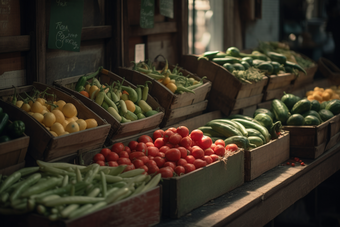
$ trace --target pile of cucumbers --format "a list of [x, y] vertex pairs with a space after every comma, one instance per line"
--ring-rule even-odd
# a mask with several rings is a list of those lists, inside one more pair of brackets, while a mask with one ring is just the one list
[[268, 120], [267, 116], [258, 116], [256, 119], [251, 117], [238, 114], [234, 114], [225, 119], [215, 119], [210, 121], [204, 126], [197, 128], [202, 131], [204, 135], [209, 136], [214, 142], [218, 139], [224, 139], [225, 145], [232, 144], [236, 144], [237, 146], [246, 150], [250, 150], [263, 145], [267, 143], [272, 139], [276, 139], [280, 134], [282, 126], [281, 122], [278, 121], [274, 124], [272, 120], [266, 121]]
[[306, 98], [301, 99], [301, 98], [295, 95], [285, 93], [281, 99], [273, 99], [270, 110], [263, 108], [258, 108], [254, 113], [254, 117], [258, 114], [266, 114], [272, 118], [273, 122], [280, 121], [283, 125], [294, 126], [313, 126], [318, 125], [328, 120], [336, 115], [340, 113], [340, 100], [334, 99], [329, 101], [325, 101], [321, 104], [316, 100], [310, 101]]

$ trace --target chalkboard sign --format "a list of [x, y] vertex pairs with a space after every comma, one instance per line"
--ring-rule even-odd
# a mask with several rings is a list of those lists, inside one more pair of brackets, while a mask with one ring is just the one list
[[174, 13], [173, 0], [160, 0], [160, 11], [161, 15], [171, 18], [174, 18]]
[[153, 28], [154, 26], [154, 12], [155, 4], [154, 0], [141, 0], [140, 20], [140, 27], [143, 28]]
[[83, 16], [84, 0], [51, 0], [51, 4], [50, 23], [49, 29], [48, 48], [53, 49], [61, 49], [71, 51], [79, 52], [80, 50], [81, 35], [82, 27]]

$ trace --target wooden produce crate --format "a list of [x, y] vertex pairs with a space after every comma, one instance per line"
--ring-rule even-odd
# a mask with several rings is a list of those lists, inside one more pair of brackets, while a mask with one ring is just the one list
[[234, 110], [229, 113], [231, 114], [229, 115], [240, 114], [253, 117], [253, 114], [257, 108], [257, 105], [254, 105], [240, 109]]
[[[243, 83], [237, 79], [229, 72], [223, 67], [211, 61], [201, 59], [194, 65], [198, 68], [195, 71], [200, 78], [206, 76], [208, 80], [212, 82], [212, 86], [208, 101], [208, 109], [211, 111], [218, 110], [222, 111], [225, 115], [229, 115], [231, 111], [255, 105], [261, 102], [263, 95], [263, 90], [268, 82], [268, 78], [264, 75], [263, 80], [256, 83], [248, 84]], [[195, 58], [197, 62], [198, 55], [183, 55], [183, 62], [193, 62]]]
[[293, 89], [297, 89], [302, 87], [306, 85], [307, 84], [312, 83], [314, 79], [314, 76], [318, 68], [318, 64], [315, 62], [313, 63], [315, 64], [305, 70], [307, 74], [306, 76], [303, 72], [299, 72], [299, 74], [293, 82]]
[[[195, 94], [191, 93], [175, 94], [162, 84], [151, 78], [146, 75], [136, 71], [129, 68], [119, 67], [119, 74], [124, 77], [129, 81], [136, 84], [145, 84], [146, 81], [153, 81], [149, 86], [149, 92], [159, 103], [165, 110], [165, 115], [162, 122], [160, 126], [162, 128], [202, 113], [207, 108], [208, 102], [207, 98], [209, 93], [211, 89], [211, 83], [209, 80], [205, 80], [203, 85], [193, 90]], [[183, 75], [187, 75], [196, 79], [196, 80], [200, 80], [201, 78], [188, 71], [184, 69], [180, 69]], [[169, 68], [171, 71], [175, 66], [170, 65]]]
[[[147, 103], [154, 109], [160, 108], [160, 112], [152, 116], [142, 119], [126, 123], [121, 123], [116, 120], [111, 114], [102, 107], [92, 100], [75, 91], [74, 89], [77, 82], [80, 76], [74, 76], [76, 77], [71, 77], [54, 81], [54, 85], [56, 86], [65, 92], [74, 96], [82, 102], [89, 108], [97, 114], [102, 118], [106, 120], [111, 126], [110, 132], [108, 136], [108, 142], [113, 139], [121, 138], [132, 135], [152, 129], [158, 127], [162, 121], [164, 115], [164, 111], [155, 99], [149, 94], [148, 96]], [[111, 72], [103, 69], [97, 78], [102, 84], [106, 83], [110, 84], [116, 80], [122, 81], [123, 78]], [[136, 88], [135, 84], [139, 84], [132, 81], [125, 77], [124, 84], [126, 86], [130, 86]]]
[[274, 99], [281, 99], [281, 98], [284, 94], [283, 92], [289, 93], [288, 92], [290, 89], [292, 81], [295, 79], [295, 75], [290, 73], [283, 73], [285, 74], [272, 75], [268, 76], [268, 83], [266, 87], [264, 89], [264, 93], [262, 101], [266, 101]]
[[283, 126], [283, 130], [290, 132], [290, 152], [291, 156], [295, 156], [299, 158], [306, 158], [315, 159], [324, 153], [328, 141], [329, 131], [329, 120], [319, 125], [315, 126]]
[[339, 84], [340, 86], [340, 69], [331, 61], [323, 57], [322, 57], [318, 60], [319, 70], [322, 75], [332, 81], [333, 84], [338, 86]]
[[337, 115], [333, 117], [334, 118], [329, 119], [329, 133], [328, 142], [326, 147], [325, 150], [328, 150], [333, 147], [339, 142], [340, 138], [340, 114]]
[[266, 144], [251, 150], [245, 150], [245, 181], [250, 181], [256, 178], [267, 171], [277, 166], [283, 162], [289, 159], [290, 155], [290, 136], [288, 131], [283, 131], [278, 139], [272, 140]]
[[[46, 128], [30, 115], [16, 106], [4, 101], [0, 100], [0, 104], [9, 115], [16, 119], [20, 119], [25, 123], [26, 129], [26, 133], [30, 138], [28, 152], [34, 159], [38, 159], [48, 161], [78, 152], [82, 152], [102, 147], [109, 132], [111, 126], [77, 99], [57, 89], [47, 85], [35, 82], [33, 85], [25, 86], [17, 88], [17, 92], [23, 96], [23, 92], [30, 94], [34, 87], [38, 90], [42, 91], [49, 87], [49, 93], [54, 93], [58, 99], [62, 99], [67, 103], [73, 103], [78, 111], [78, 117], [81, 119], [93, 118], [97, 121], [98, 125], [97, 127], [57, 137], [54, 137]], [[0, 90], [0, 96], [4, 97], [14, 95], [14, 89]]]
[[0, 175], [1, 173], [4, 177], [5, 175], [8, 176], [18, 170], [20, 170], [20, 169], [25, 167], [25, 161], [23, 161], [19, 163], [14, 165], [9, 166], [5, 168], [0, 169]]
[[162, 182], [162, 216], [169, 216], [172, 218], [179, 218], [185, 215], [194, 209], [201, 206], [212, 199], [216, 198], [240, 186], [244, 183], [244, 153], [242, 149], [227, 158], [226, 163], [222, 161], [218, 161], [210, 164], [202, 168], [181, 176], [165, 179]]
[[151, 226], [158, 224], [160, 221], [160, 201], [161, 187], [155, 187], [155, 188], [132, 197], [127, 198], [116, 203], [111, 204], [101, 209], [84, 216], [72, 219], [66, 220], [51, 221], [47, 218], [36, 214], [16, 215], [0, 215], [1, 220], [5, 223], [12, 223], [8, 226], [29, 227], [43, 226], [50, 227], [55, 227], [59, 226], [68, 227], [91, 226], [119, 226], [123, 227], [128, 226], [134, 226], [138, 227]]

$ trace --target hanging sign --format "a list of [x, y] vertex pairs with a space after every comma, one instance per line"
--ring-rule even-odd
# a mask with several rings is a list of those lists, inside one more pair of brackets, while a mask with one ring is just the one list
[[81, 35], [82, 27], [83, 16], [84, 0], [51, 0], [51, 4], [50, 21], [49, 29], [48, 48], [53, 49], [61, 49], [71, 51], [79, 52], [80, 50]]
[[172, 18], [174, 18], [174, 13], [173, 0], [160, 0], [160, 14], [167, 17]]
[[155, 4], [154, 0], [141, 0], [140, 20], [140, 27], [143, 28], [153, 28], [154, 26], [154, 12]]

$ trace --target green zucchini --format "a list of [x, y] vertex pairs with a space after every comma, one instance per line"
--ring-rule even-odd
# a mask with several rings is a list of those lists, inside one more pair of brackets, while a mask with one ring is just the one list
[[272, 60], [271, 64], [273, 67], [273, 74], [275, 74], [275, 75], [279, 73], [281, 67], [280, 63], [273, 61]]
[[247, 137], [241, 136], [233, 136], [224, 140], [225, 144], [226, 145], [231, 144], [235, 144], [240, 148], [244, 148], [245, 150], [249, 150], [253, 148], [256, 148], [256, 145], [250, 143]]
[[254, 136], [258, 137], [262, 139], [263, 143], [266, 143], [266, 140], [264, 136], [257, 130], [252, 128], [247, 128], [249, 129], [246, 129], [248, 133], [248, 137], [253, 136]]
[[281, 121], [282, 124], [285, 124], [290, 115], [290, 114], [287, 107], [282, 101], [278, 99], [274, 99], [272, 102], [272, 108], [276, 119], [280, 121]]
[[236, 121], [240, 123], [246, 128], [252, 128], [257, 130], [265, 137], [266, 141], [266, 143], [270, 141], [271, 137], [270, 133], [269, 132], [265, 127], [260, 124], [255, 123], [251, 121], [243, 119], [234, 119], [231, 121]]
[[245, 70], [244, 66], [240, 63], [235, 63], [233, 64], [234, 70], [240, 70], [244, 71]]
[[247, 116], [239, 114], [236, 114], [228, 116], [228, 119], [244, 119], [250, 121], [251, 121], [260, 125], [261, 125], [260, 122], [256, 121], [254, 118]]
[[240, 126], [235, 122], [227, 119], [215, 119], [213, 120], [212, 120], [206, 124], [206, 126], [210, 126], [211, 128], [211, 123], [216, 122], [227, 124], [229, 124], [233, 126], [241, 131], [238, 127]]
[[312, 100], [311, 103], [311, 110], [315, 110], [313, 111], [319, 112], [320, 110], [320, 106], [321, 106], [319, 102], [320, 101], [314, 100]]
[[258, 121], [266, 128], [269, 132], [273, 124], [273, 121], [271, 117], [264, 113], [260, 113], [256, 115], [254, 119]]
[[224, 69], [225, 67], [231, 74], [234, 70], [234, 68], [232, 64], [230, 63], [226, 63], [224, 64], [223, 65]]
[[248, 139], [251, 144], [255, 144], [257, 148], [258, 147], [263, 145], [263, 141], [260, 137], [254, 136], [249, 136]]
[[310, 110], [311, 108], [311, 102], [307, 99], [306, 98], [301, 100], [297, 102], [296, 102], [292, 108], [291, 112], [292, 114], [296, 114], [297, 113], [302, 114]]
[[222, 134], [223, 135], [228, 138], [228, 137], [237, 136], [242, 136], [242, 134], [238, 129], [231, 125], [218, 122], [212, 122], [210, 125], [214, 131], [215, 131]]
[[240, 60], [247, 62], [251, 67], [253, 64], [253, 59], [250, 57], [245, 57]]
[[321, 124], [323, 121], [320, 116], [319, 113], [313, 110], [310, 110], [302, 114], [303, 117], [306, 117], [308, 115], [312, 115], [318, 118]]
[[153, 116], [154, 115], [158, 113], [159, 112], [155, 110], [151, 110], [147, 112], [146, 111], [145, 116], [148, 117]]
[[260, 108], [256, 109], [253, 115], [254, 119], [255, 118], [257, 114], [262, 113], [267, 114], [273, 121], [274, 116], [273, 112], [265, 108]]
[[301, 100], [300, 97], [297, 96], [292, 94], [288, 94], [284, 92], [284, 95], [281, 97], [281, 101], [286, 105], [289, 110], [293, 109], [292, 108], [295, 104], [297, 102]]
[[267, 52], [266, 55], [273, 61], [277, 62], [281, 64], [285, 64], [287, 60], [286, 58], [287, 57], [283, 55], [275, 52]]
[[216, 137], [225, 137], [222, 133], [216, 132], [218, 131], [213, 130], [211, 126], [202, 126], [197, 129], [201, 130], [203, 133], [207, 133], [211, 136]]
[[230, 63], [232, 64], [237, 63], [241, 63], [241, 60], [233, 57], [227, 57], [225, 58], [213, 58], [212, 61], [222, 66], [226, 63]]
[[208, 51], [204, 53], [203, 52], [203, 57], [206, 57], [211, 58], [215, 56], [220, 52], [218, 51]]
[[257, 65], [256, 64], [256, 68], [260, 69], [261, 71], [266, 73], [266, 74], [270, 75], [272, 74], [274, 69], [273, 70], [273, 66], [270, 63], [266, 62], [262, 62], [264, 63], [261, 63]]
[[325, 109], [330, 111], [335, 115], [339, 114], [340, 112], [340, 100], [336, 99], [332, 100], [330, 100], [325, 107]]

